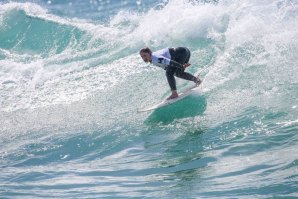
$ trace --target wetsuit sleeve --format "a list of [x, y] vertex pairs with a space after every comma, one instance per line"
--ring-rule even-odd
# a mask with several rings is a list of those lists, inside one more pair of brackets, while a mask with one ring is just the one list
[[182, 69], [184, 69], [183, 65], [175, 61], [162, 56], [161, 55], [158, 59], [160, 62], [161, 64], [162, 62], [168, 66], [177, 68]]
[[182, 65], [179, 63], [175, 61], [170, 59], [163, 56], [154, 56], [152, 59], [152, 64], [156, 65], [165, 69], [169, 66], [169, 67], [173, 67], [181, 69], [184, 69], [183, 65]]
[[173, 60], [170, 60], [170, 65], [168, 66], [173, 67], [181, 69], [184, 69], [183, 65]]

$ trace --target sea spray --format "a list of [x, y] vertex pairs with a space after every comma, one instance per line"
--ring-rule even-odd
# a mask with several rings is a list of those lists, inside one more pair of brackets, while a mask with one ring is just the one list
[[[293, 1], [182, 1], [178, 0], [164, 1], [52, 1], [27, 3], [6, 2], [0, 5], [0, 164], [3, 169], [0, 179], [0, 197], [26, 197], [30, 198], [43, 197], [67, 198], [71, 197], [142, 198], [146, 197], [179, 198], [246, 198], [252, 196], [259, 197], [297, 197], [297, 102], [297, 4]], [[139, 49], [147, 45], [154, 50], [166, 47], [188, 46], [191, 51], [191, 66], [186, 70], [193, 73], [203, 70], [203, 82], [197, 93], [176, 106], [150, 113], [137, 113], [139, 108], [159, 102], [170, 93], [164, 70], [143, 63], [138, 53]], [[178, 90], [183, 89], [191, 84], [177, 78]]]

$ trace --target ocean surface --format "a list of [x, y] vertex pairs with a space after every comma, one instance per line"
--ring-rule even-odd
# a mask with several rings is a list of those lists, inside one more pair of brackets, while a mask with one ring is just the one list
[[[100, 0], [46, 0], [14, 1], [2, 0], [0, 4], [0, 198], [206, 198], [298, 198], [298, 0]], [[143, 62], [138, 53], [144, 45], [156, 50], [167, 47], [187, 46], [192, 52], [188, 73], [200, 73], [204, 80], [201, 86], [188, 97], [178, 103], [155, 111], [139, 113], [138, 110], [154, 105], [170, 95], [170, 90], [163, 70]], [[193, 84], [177, 78], [178, 90], [183, 90]]]

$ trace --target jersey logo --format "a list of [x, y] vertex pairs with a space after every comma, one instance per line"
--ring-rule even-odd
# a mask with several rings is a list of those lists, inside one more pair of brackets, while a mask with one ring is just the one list
[[162, 64], [162, 61], [165, 59], [161, 58], [158, 58], [158, 63]]

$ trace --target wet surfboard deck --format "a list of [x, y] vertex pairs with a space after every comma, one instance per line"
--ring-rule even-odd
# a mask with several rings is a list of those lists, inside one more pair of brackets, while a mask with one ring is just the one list
[[154, 110], [170, 105], [179, 101], [190, 95], [197, 87], [198, 89], [198, 86], [194, 85], [196, 86], [193, 86], [187, 89], [181, 93], [178, 94], [180, 95], [176, 98], [168, 100], [164, 100], [161, 102], [155, 105], [151, 106], [150, 107], [138, 110], [138, 112], [145, 112]]

